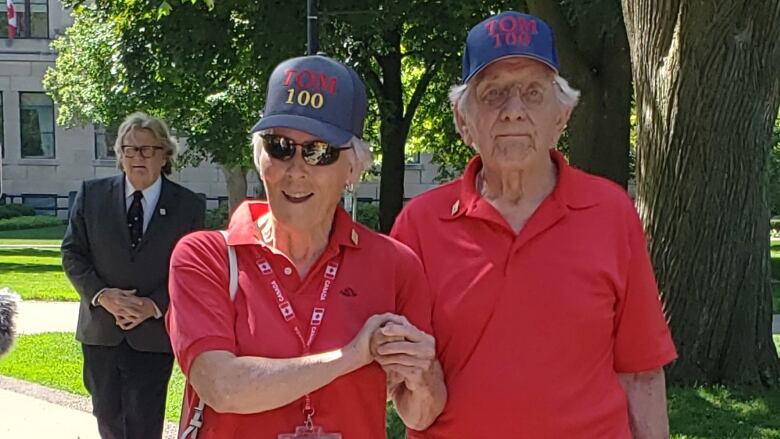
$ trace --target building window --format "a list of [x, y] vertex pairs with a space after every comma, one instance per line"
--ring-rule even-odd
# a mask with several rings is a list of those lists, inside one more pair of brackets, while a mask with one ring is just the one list
[[[48, 0], [13, 0], [14, 8], [16, 12], [17, 24], [17, 29], [16, 38], [49, 39]], [[6, 2], [2, 1], [0, 5], [0, 38], [7, 39], [8, 35], [7, 30], [8, 26]]]
[[406, 164], [421, 164], [421, 153], [419, 152], [414, 152], [416, 153], [407, 154], [406, 157]]
[[21, 146], [22, 158], [42, 158], [51, 159], [55, 158], [54, 115], [53, 103], [50, 97], [43, 93], [20, 92], [20, 118]]
[[115, 127], [109, 127], [107, 128], [96, 124], [94, 131], [95, 160], [115, 160], [116, 157], [114, 147], [118, 129]]

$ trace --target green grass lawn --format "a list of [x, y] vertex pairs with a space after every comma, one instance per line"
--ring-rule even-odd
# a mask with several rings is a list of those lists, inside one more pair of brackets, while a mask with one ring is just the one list
[[33, 229], [16, 230], [4, 231], [0, 231], [0, 245], [60, 245], [65, 232], [66, 226], [62, 225], [60, 226], [48, 227]]
[[28, 300], [63, 301], [78, 301], [79, 297], [66, 277], [62, 269], [59, 249], [7, 249], [0, 249], [0, 287], [8, 287], [20, 294], [23, 299]]
[[670, 429], [672, 439], [697, 439], [728, 438], [775, 439], [780, 438], [780, 398], [780, 390], [762, 391], [743, 391], [730, 389], [723, 387], [711, 387], [709, 388], [670, 388], [668, 396]]
[[[73, 333], [45, 333], [47, 334], [23, 335], [19, 337], [11, 353], [0, 360], [0, 374], [56, 388], [80, 395], [89, 396], [82, 382], [82, 354], [80, 345], [75, 339]], [[184, 385], [184, 378], [179, 368], [175, 366], [169, 386], [166, 410], [166, 418], [171, 421], [177, 422], [180, 414], [183, 389]]]
[[[780, 405], [780, 390], [762, 391], [735, 390], [722, 387], [708, 388], [671, 388], [669, 392], [669, 409], [672, 438], [679, 439], [743, 438], [760, 439], [776, 439], [780, 438]], [[72, 333], [48, 333], [35, 335], [24, 335], [19, 338], [12, 352], [0, 361], [0, 374], [38, 383], [81, 395], [87, 395], [81, 376], [82, 360], [80, 347]], [[169, 387], [166, 416], [169, 421], [178, 422], [184, 380], [179, 368], [175, 367]], [[390, 438], [400, 439], [400, 429], [396, 419], [390, 419], [388, 429]], [[774, 335], [774, 341], [780, 352], [780, 336]]]

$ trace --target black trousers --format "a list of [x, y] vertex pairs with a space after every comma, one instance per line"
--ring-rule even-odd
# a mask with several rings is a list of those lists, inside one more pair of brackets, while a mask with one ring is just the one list
[[84, 384], [92, 396], [93, 414], [97, 419], [100, 436], [104, 439], [153, 439], [162, 437], [168, 381], [171, 375], [174, 358], [172, 354], [143, 352], [135, 350], [124, 340], [120, 345], [112, 347], [81, 344], [84, 357]]

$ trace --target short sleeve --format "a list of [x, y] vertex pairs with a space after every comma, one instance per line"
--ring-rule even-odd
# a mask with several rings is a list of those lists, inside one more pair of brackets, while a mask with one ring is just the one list
[[197, 232], [184, 237], [175, 247], [171, 260], [169, 279], [170, 304], [166, 317], [166, 324], [170, 337], [173, 350], [185, 375], [189, 375], [189, 370], [193, 360], [200, 354], [207, 351], [236, 351], [236, 345], [234, 327], [234, 306], [229, 296], [228, 287], [228, 265], [227, 248], [222, 237], [216, 232]]
[[632, 205], [628, 224], [630, 258], [624, 291], [619, 293], [616, 316], [616, 330], [614, 350], [614, 367], [617, 373], [634, 373], [652, 370], [662, 367], [677, 358], [676, 350], [663, 312], [656, 282], [651, 264], [641, 223]]
[[432, 317], [432, 308], [430, 290], [422, 265], [419, 259], [409, 248], [402, 244], [396, 243], [398, 250], [398, 262], [396, 274], [398, 289], [396, 297], [396, 312], [406, 317], [415, 327], [429, 334], [433, 334], [431, 321]]

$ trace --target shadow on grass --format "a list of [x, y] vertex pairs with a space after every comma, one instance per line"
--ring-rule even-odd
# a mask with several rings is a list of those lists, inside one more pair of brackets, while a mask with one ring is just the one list
[[[40, 249], [0, 249], [0, 273], [34, 273], [57, 272], [62, 272], [62, 268], [60, 260], [60, 253], [59, 249], [46, 250]], [[44, 260], [27, 260], [27, 258], [47, 258]]]
[[669, 388], [669, 406], [670, 426], [674, 437], [682, 436], [689, 438], [780, 438], [780, 401], [780, 390], [739, 389], [719, 387], [709, 388]]
[[6, 239], [37, 240], [44, 239], [61, 240], [63, 237], [67, 226], [61, 226], [45, 227], [32, 229], [12, 230], [0, 231], [0, 239]]
[[24, 248], [11, 248], [7, 249], [0, 249], [0, 258], [13, 257], [60, 257], [60, 249], [46, 249]]

